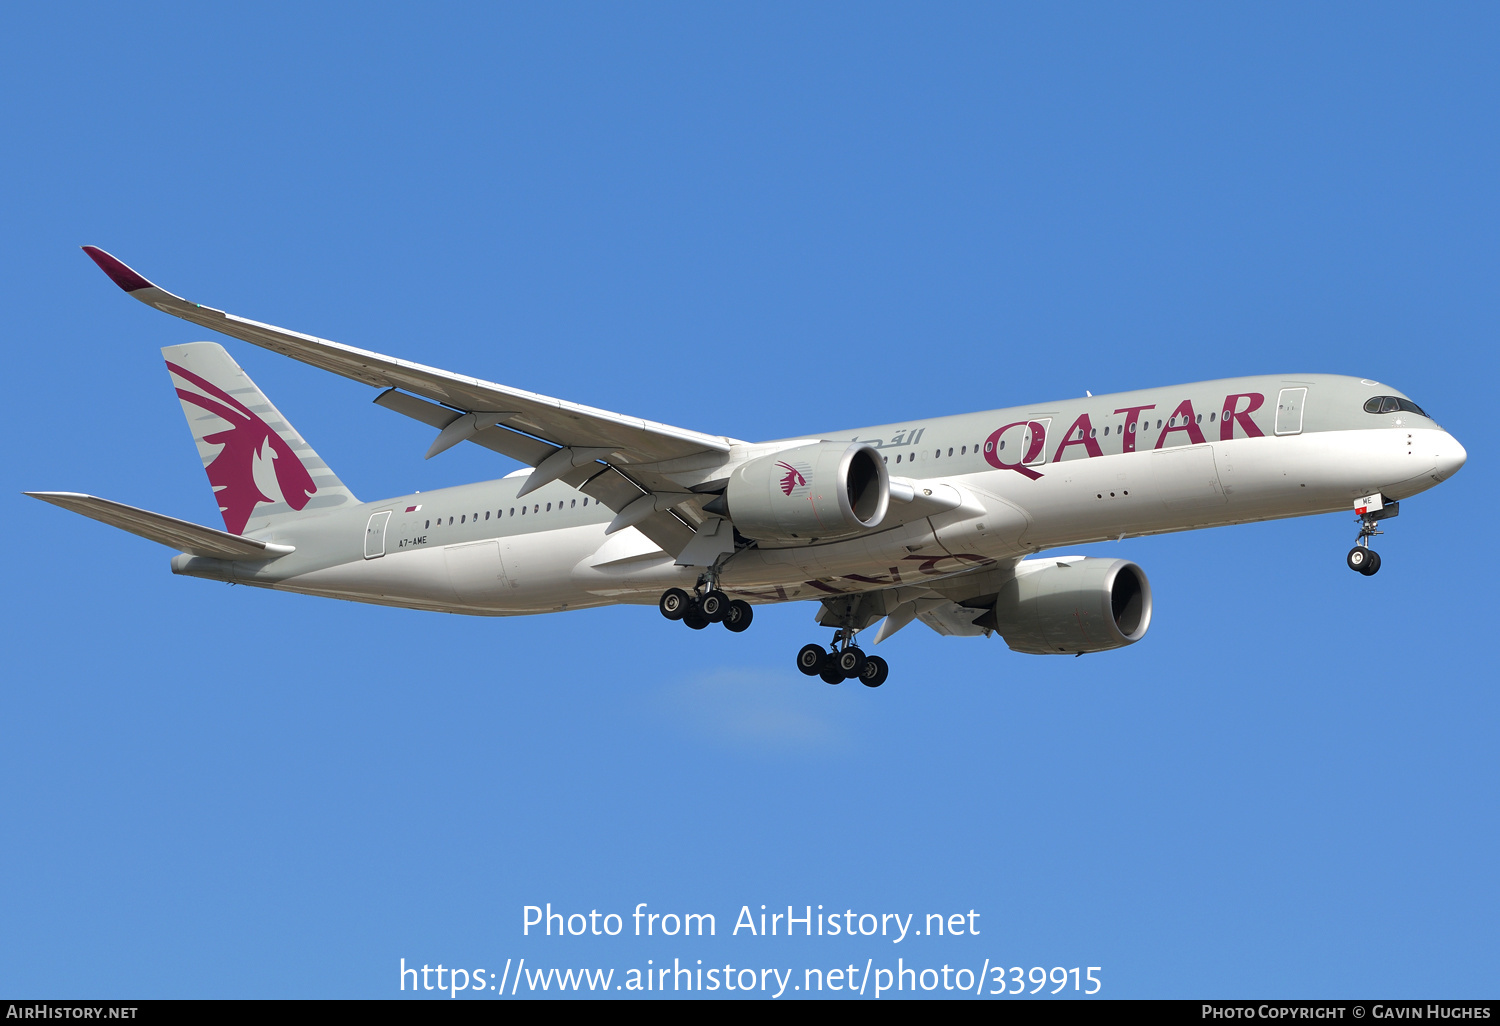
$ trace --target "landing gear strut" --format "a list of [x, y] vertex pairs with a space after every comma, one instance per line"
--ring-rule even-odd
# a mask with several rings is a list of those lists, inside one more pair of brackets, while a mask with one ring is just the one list
[[1371, 537], [1385, 533], [1378, 529], [1378, 522], [1399, 515], [1399, 504], [1395, 502], [1385, 503], [1379, 494], [1356, 500], [1355, 509], [1360, 518], [1360, 527], [1355, 546], [1347, 553], [1346, 562], [1350, 569], [1367, 576], [1372, 576], [1380, 570], [1381, 556], [1368, 546]]
[[804, 646], [797, 654], [797, 667], [803, 674], [819, 677], [827, 683], [835, 685], [847, 679], [857, 679], [870, 688], [880, 687], [887, 679], [889, 668], [885, 660], [878, 656], [866, 656], [853, 642], [857, 631], [853, 628], [845, 627], [837, 630], [831, 652], [814, 643]]

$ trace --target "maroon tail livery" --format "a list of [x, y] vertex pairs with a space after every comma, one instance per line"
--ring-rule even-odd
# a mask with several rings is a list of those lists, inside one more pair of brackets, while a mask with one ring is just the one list
[[[204, 460], [205, 468], [227, 531], [243, 534], [254, 518], [305, 510], [315, 495], [334, 504], [354, 499], [217, 343], [196, 343], [166, 349], [167, 365]], [[255, 409], [231, 393], [247, 397]]]

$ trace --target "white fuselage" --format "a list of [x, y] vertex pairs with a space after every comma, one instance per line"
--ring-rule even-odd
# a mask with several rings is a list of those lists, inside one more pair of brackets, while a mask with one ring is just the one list
[[[917, 500], [904, 506], [894, 501], [882, 527], [848, 540], [741, 548], [721, 566], [721, 586], [753, 602], [803, 599], [910, 584], [1059, 546], [1342, 510], [1356, 497], [1377, 492], [1398, 500], [1432, 487], [1463, 465], [1463, 448], [1426, 418], [1365, 418], [1356, 408], [1317, 429], [1304, 430], [1301, 409], [1291, 431], [1268, 409], [1254, 423], [1223, 396], [1256, 378], [1161, 390], [1165, 394], [1135, 393], [1070, 401], [1043, 412], [1020, 410], [935, 419], [910, 428], [876, 428], [853, 436], [877, 444], [892, 476], [915, 485]], [[518, 500], [523, 474], [360, 506], [306, 519], [266, 537], [323, 554], [318, 565], [298, 565], [293, 556], [258, 567], [177, 557], [177, 571], [351, 600], [481, 615], [525, 614], [618, 603], [654, 603], [666, 587], [693, 587], [703, 568], [683, 565], [634, 529], [604, 534], [615, 513], [563, 483], [551, 483]], [[1237, 413], [1221, 427], [1176, 398], [1186, 388], [1204, 396], [1197, 408]], [[1342, 401], [1344, 379], [1327, 379], [1318, 388], [1327, 402]]]

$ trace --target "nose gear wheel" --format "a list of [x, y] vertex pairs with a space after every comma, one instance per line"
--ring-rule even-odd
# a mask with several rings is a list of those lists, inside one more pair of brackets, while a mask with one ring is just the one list
[[1372, 576], [1379, 571], [1381, 564], [1381, 556], [1370, 547], [1370, 538], [1385, 533], [1377, 528], [1378, 522], [1399, 515], [1399, 504], [1395, 502], [1388, 502], [1380, 509], [1363, 513], [1360, 517], [1360, 527], [1355, 545], [1346, 556], [1346, 563], [1350, 569], [1367, 576]]

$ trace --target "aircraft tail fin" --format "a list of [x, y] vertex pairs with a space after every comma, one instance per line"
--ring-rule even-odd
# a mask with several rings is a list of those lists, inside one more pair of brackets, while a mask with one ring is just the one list
[[281, 518], [359, 501], [217, 342], [198, 342], [163, 348], [163, 355], [228, 531], [236, 535], [268, 527]]

